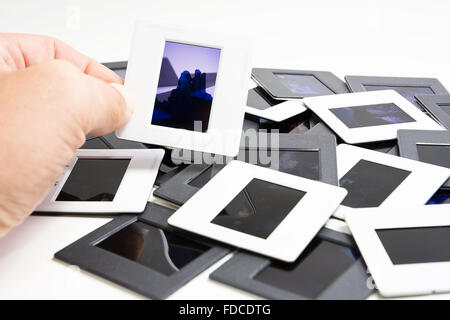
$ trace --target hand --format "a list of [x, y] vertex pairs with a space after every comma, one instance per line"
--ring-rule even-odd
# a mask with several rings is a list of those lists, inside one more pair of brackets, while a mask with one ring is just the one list
[[0, 237], [30, 214], [51, 189], [57, 179], [62, 175], [65, 166], [74, 155], [74, 151], [84, 143], [86, 134], [95, 135], [104, 135], [124, 125], [130, 118], [134, 109], [134, 103], [122, 85], [123, 80], [112, 71], [56, 39], [40, 36], [0, 33], [0, 219]]

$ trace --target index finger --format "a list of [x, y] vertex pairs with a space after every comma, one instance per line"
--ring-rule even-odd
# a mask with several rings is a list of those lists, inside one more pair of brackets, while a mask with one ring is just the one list
[[72, 63], [84, 73], [108, 82], [113, 82], [123, 84], [123, 79], [111, 70], [94, 60], [81, 53], [60, 40], [50, 37], [38, 35], [16, 34], [8, 34], [0, 33], [0, 56], [10, 69], [14, 70], [18, 70], [40, 63], [57, 59], [65, 60]]

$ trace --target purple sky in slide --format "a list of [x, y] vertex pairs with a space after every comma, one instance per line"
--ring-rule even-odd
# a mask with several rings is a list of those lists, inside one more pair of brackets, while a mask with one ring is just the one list
[[178, 77], [180, 76], [183, 71], [187, 70], [191, 73], [194, 73], [195, 69], [199, 69], [202, 73], [217, 73], [221, 50], [219, 49], [172, 42], [166, 41], [164, 52], [163, 56], [169, 59]]

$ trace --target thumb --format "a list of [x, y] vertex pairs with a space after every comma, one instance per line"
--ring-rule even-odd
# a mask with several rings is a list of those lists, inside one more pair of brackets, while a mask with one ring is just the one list
[[131, 92], [121, 84], [113, 83], [109, 83], [87, 75], [84, 76], [89, 80], [86, 82], [87, 88], [87, 103], [79, 108], [81, 123], [84, 133], [95, 136], [99, 136], [107, 134], [123, 126], [130, 120], [135, 108], [135, 99]]

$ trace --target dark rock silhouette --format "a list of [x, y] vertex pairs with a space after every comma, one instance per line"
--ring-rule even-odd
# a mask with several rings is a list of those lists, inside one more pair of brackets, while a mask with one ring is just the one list
[[194, 130], [194, 121], [200, 121], [202, 125], [201, 130], [204, 133], [208, 127], [212, 101], [212, 95], [206, 92], [206, 87], [215, 85], [216, 74], [206, 74], [197, 69], [193, 74], [186, 70], [182, 72], [176, 83], [172, 83], [175, 72], [172, 67], [168, 59], [164, 57], [161, 69], [159, 88], [176, 85], [176, 88], [168, 92], [161, 93], [156, 96], [155, 104], [152, 119], [152, 124], [157, 125], [175, 128], [180, 128], [190, 130]]

